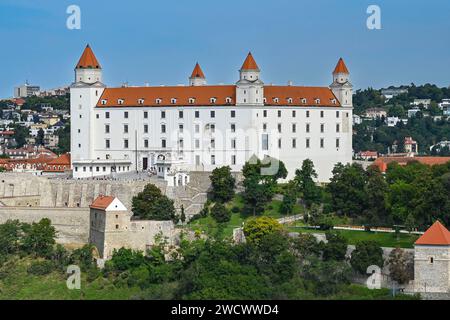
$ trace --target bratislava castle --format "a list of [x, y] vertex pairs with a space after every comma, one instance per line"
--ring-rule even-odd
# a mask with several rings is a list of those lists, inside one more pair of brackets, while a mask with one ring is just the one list
[[292, 178], [304, 159], [312, 159], [321, 182], [329, 181], [335, 163], [350, 163], [352, 158], [352, 86], [349, 80], [349, 72], [343, 60], [339, 60], [333, 72], [333, 83], [328, 87], [287, 86], [265, 85], [261, 78], [261, 71], [250, 52], [239, 71], [239, 80], [233, 85], [208, 85], [200, 64], [196, 65], [189, 79], [189, 86], [154, 86], [109, 88], [103, 83], [102, 68], [91, 48], [87, 45], [75, 69], [75, 81], [71, 87], [71, 157], [74, 178], [83, 178], [116, 175], [128, 172], [145, 171], [152, 172], [166, 179], [170, 185], [182, 185], [187, 182], [191, 171], [211, 171], [215, 168], [226, 165], [231, 167], [232, 171], [240, 171], [245, 162], [256, 157], [263, 159], [273, 158], [282, 160], [289, 172], [288, 179]]

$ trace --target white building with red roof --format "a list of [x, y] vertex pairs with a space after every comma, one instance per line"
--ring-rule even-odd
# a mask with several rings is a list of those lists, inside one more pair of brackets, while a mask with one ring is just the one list
[[[102, 81], [102, 69], [91, 48], [87, 46], [75, 69], [75, 81], [71, 87], [71, 149], [73, 176], [78, 179], [132, 171], [167, 170], [171, 174], [163, 175], [170, 185], [178, 185], [185, 182], [177, 172], [210, 171], [217, 167], [227, 165], [234, 171], [240, 171], [245, 162], [255, 155], [261, 159], [269, 156], [283, 161], [288, 169], [290, 179], [301, 165], [303, 160], [309, 158], [314, 162], [321, 182], [329, 180], [335, 163], [350, 163], [352, 158], [352, 86], [349, 80], [349, 72], [343, 60], [339, 60], [333, 72], [333, 83], [328, 87], [295, 86], [291, 85], [283, 86], [265, 85], [261, 77], [261, 70], [250, 52], [239, 71], [239, 81], [230, 85], [208, 85], [204, 71], [197, 62], [186, 86], [153, 86], [108, 88]], [[164, 159], [164, 167], [158, 166], [158, 159]], [[167, 167], [167, 158], [174, 162], [172, 166]]]

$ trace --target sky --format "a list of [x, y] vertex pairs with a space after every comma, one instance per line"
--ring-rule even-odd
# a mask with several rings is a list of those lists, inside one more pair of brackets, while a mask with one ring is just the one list
[[[196, 62], [200, 63], [209, 84], [234, 83], [238, 80], [238, 71], [248, 52], [252, 52], [262, 72], [261, 77], [265, 83], [284, 84], [291, 80], [295, 85], [328, 86], [331, 82], [331, 73], [339, 58], [343, 57], [350, 72], [351, 81], [356, 89], [370, 87], [379, 88], [391, 85], [434, 83], [441, 87], [450, 85], [450, 0], [199, 0], [130, 0], [126, 1], [106, 0], [0, 0], [0, 99], [12, 96], [14, 87], [27, 81], [47, 89], [70, 84], [74, 77], [73, 70], [86, 44], [90, 44], [103, 68], [104, 83], [108, 86], [119, 86], [127, 81], [129, 85], [169, 85], [186, 84]], [[81, 11], [81, 29], [69, 30], [65, 24], [70, 15], [66, 12], [69, 5], [78, 5]], [[381, 29], [368, 30], [366, 22], [370, 15], [366, 12], [370, 4], [380, 7]]]

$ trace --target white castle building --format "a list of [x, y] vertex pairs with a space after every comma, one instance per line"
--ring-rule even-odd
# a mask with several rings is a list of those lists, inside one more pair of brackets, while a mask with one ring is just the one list
[[189, 180], [189, 171], [211, 171], [217, 167], [227, 165], [234, 171], [240, 171], [245, 162], [254, 155], [261, 159], [268, 157], [283, 160], [288, 170], [290, 179], [301, 165], [303, 160], [309, 158], [314, 162], [321, 183], [328, 181], [335, 163], [351, 163], [352, 155], [352, 87], [344, 61], [340, 59], [333, 73], [333, 82], [329, 87], [285, 86], [265, 85], [261, 78], [261, 71], [250, 52], [239, 72], [239, 80], [234, 85], [208, 85], [203, 71], [197, 63], [187, 86], [128, 87], [110, 88], [103, 84], [102, 69], [91, 48], [87, 45], [75, 69], [75, 81], [71, 87], [71, 159], [74, 179], [109, 175], [133, 171], [155, 171], [172, 185], [183, 185]]

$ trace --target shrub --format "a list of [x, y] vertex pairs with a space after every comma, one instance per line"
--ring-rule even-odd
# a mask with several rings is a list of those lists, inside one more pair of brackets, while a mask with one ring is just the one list
[[212, 209], [211, 212], [211, 216], [219, 223], [224, 223], [230, 221], [231, 215], [230, 213], [223, 204], [219, 203], [216, 203]]
[[240, 212], [240, 208], [238, 206], [234, 206], [231, 208], [231, 212], [234, 213], [239, 213]]
[[47, 260], [44, 260], [40, 261], [35, 261], [28, 267], [27, 271], [29, 274], [38, 275], [46, 275], [51, 273], [54, 269], [54, 265], [51, 261]]
[[367, 268], [372, 265], [375, 265], [381, 268], [383, 267], [383, 252], [379, 244], [375, 241], [362, 241], [358, 243], [357, 242], [355, 250], [352, 252], [350, 261], [352, 268], [361, 274], [366, 274]]

